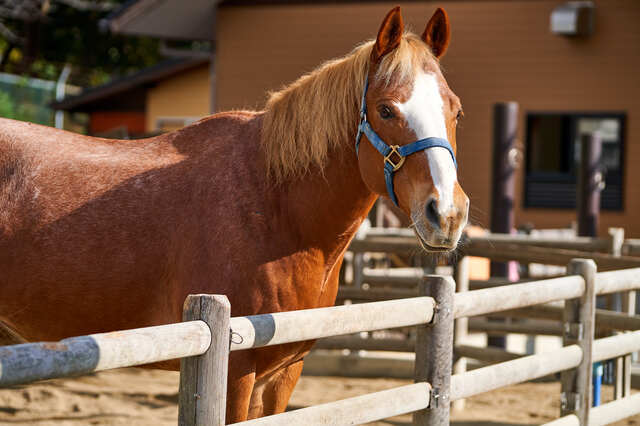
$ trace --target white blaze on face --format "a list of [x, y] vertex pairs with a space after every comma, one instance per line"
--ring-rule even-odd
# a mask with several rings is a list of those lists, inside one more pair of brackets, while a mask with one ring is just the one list
[[[443, 100], [440, 94], [438, 82], [434, 74], [421, 73], [416, 77], [410, 98], [404, 103], [396, 103], [396, 107], [402, 112], [409, 126], [415, 133], [418, 140], [430, 137], [438, 137], [448, 140], [443, 109]], [[435, 147], [423, 151], [427, 157], [431, 174], [435, 188], [439, 195], [438, 209], [440, 214], [444, 214], [453, 207], [453, 192], [457, 176], [456, 169], [450, 154], [445, 148]]]

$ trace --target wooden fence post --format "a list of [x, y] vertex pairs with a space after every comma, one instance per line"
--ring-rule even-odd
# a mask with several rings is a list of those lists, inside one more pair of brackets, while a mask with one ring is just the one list
[[600, 194], [604, 180], [600, 167], [602, 148], [601, 136], [598, 132], [581, 135], [581, 161], [577, 185], [577, 203], [578, 236], [585, 236], [596, 237], [598, 233], [600, 206]]
[[[623, 377], [620, 396], [616, 388], [616, 399], [623, 398], [631, 396], [631, 374], [632, 354], [628, 354], [623, 357], [621, 376]], [[622, 312], [631, 315], [635, 315], [636, 311], [636, 291], [630, 291], [623, 293], [622, 304]]]
[[[514, 102], [494, 103], [493, 114], [493, 137], [492, 192], [490, 228], [492, 232], [509, 234], [514, 226], [514, 209], [515, 177], [518, 158], [516, 144], [518, 121], [518, 104]], [[491, 262], [491, 276], [508, 276], [508, 263], [502, 262]]]
[[582, 362], [574, 369], [561, 372], [561, 417], [572, 413], [578, 416], [581, 425], [587, 425], [592, 399], [592, 349], [594, 337], [595, 321], [595, 277], [597, 268], [595, 262], [589, 259], [573, 259], [568, 266], [568, 275], [579, 275], [583, 277], [585, 282], [585, 291], [580, 298], [565, 301], [563, 336], [563, 346], [578, 344], [582, 350]]
[[[454, 266], [454, 277], [456, 284], [456, 291], [459, 293], [469, 291], [469, 256], [465, 256], [458, 259]], [[467, 337], [468, 331], [468, 317], [455, 319], [454, 330], [454, 353], [456, 347], [464, 343], [464, 339]], [[453, 374], [461, 374], [466, 372], [467, 362], [465, 357], [458, 356], [453, 365]], [[465, 399], [460, 399], [452, 402], [452, 408], [457, 411], [463, 410], [465, 405]]]
[[[625, 398], [631, 396], [631, 374], [632, 354], [627, 354], [626, 356], [617, 358], [616, 368], [615, 399]], [[621, 311], [626, 314], [631, 315], [636, 315], [636, 290], [632, 290], [621, 293]], [[612, 246], [618, 248], [621, 253], [622, 247], [624, 241], [624, 230], [621, 228], [613, 228], [609, 230], [613, 241]]]
[[180, 426], [223, 426], [225, 422], [228, 364], [230, 344], [230, 303], [225, 295], [213, 295], [199, 294], [187, 296], [184, 304], [183, 315], [183, 321], [202, 320], [209, 326], [211, 333], [211, 343], [206, 353], [196, 357], [182, 358], [181, 363], [179, 401], [179, 415], [178, 422]]
[[[615, 371], [614, 399], [619, 399], [630, 396], [631, 368], [632, 354], [616, 358]], [[610, 243], [609, 252], [619, 258], [622, 254], [622, 248], [624, 244], [624, 228], [609, 228], [608, 231]], [[622, 312], [631, 315], [635, 315], [635, 291], [628, 291], [614, 295], [620, 298], [620, 304], [615, 306], [620, 306]]]
[[[514, 226], [515, 186], [515, 178], [518, 159], [516, 144], [518, 121], [518, 104], [514, 102], [494, 103], [493, 114], [493, 152], [492, 175], [492, 190], [490, 228], [491, 232], [510, 234]], [[502, 262], [490, 261], [491, 277], [509, 277], [509, 268], [510, 262]], [[502, 336], [488, 334], [486, 345], [506, 349], [506, 336]], [[489, 317], [489, 320], [497, 320]]]
[[415, 350], [416, 354], [414, 377], [416, 382], [427, 382], [432, 386], [431, 400], [428, 408], [414, 413], [413, 418], [413, 424], [421, 426], [448, 426], [450, 422], [450, 388], [453, 351], [453, 305], [455, 289], [455, 283], [451, 277], [437, 276], [424, 276], [419, 285], [419, 295], [434, 297], [436, 304], [436, 311], [432, 323], [418, 326], [417, 331]]
[[616, 257], [620, 257], [622, 254], [622, 250], [624, 243], [624, 228], [609, 228], [608, 230], [609, 238], [609, 250], [608, 248], [609, 253]]

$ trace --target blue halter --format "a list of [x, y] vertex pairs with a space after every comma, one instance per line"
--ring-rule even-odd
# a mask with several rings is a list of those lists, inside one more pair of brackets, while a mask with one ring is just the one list
[[384, 158], [384, 173], [387, 190], [390, 198], [397, 207], [399, 205], [395, 194], [393, 181], [394, 173], [401, 168], [405, 161], [405, 157], [414, 153], [431, 148], [440, 147], [447, 149], [451, 155], [455, 166], [457, 170], [457, 162], [451, 145], [446, 139], [435, 137], [431, 137], [419, 140], [403, 146], [386, 144], [377, 134], [373, 129], [367, 120], [366, 101], [366, 95], [368, 88], [368, 74], [365, 81], [361, 104], [359, 124], [356, 139], [356, 152], [358, 155], [360, 140], [363, 133], [371, 143], [380, 153]]

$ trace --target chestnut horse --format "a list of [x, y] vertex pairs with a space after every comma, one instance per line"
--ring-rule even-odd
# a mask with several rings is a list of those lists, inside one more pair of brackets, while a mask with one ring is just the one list
[[[457, 182], [455, 159], [455, 130], [462, 109], [458, 97], [449, 89], [437, 61], [446, 51], [450, 33], [447, 15], [439, 8], [420, 37], [404, 32], [401, 14], [397, 7], [386, 16], [375, 40], [362, 44], [347, 56], [327, 63], [271, 96], [264, 111], [219, 113], [180, 130], [142, 141], [114, 141], [83, 136], [36, 125], [8, 120], [0, 120], [0, 322], [5, 342], [55, 340], [77, 335], [179, 322], [185, 296], [197, 293], [227, 294], [234, 316], [329, 306], [335, 302], [339, 271], [346, 248], [378, 196], [391, 196], [412, 220], [418, 238], [428, 250], [454, 250], [467, 220], [468, 199]], [[313, 341], [231, 353], [228, 386], [227, 422], [234, 422], [283, 411], [302, 369], [303, 359]], [[384, 143], [405, 147], [419, 139], [445, 141], [402, 158], [397, 153], [385, 162], [373, 143], [371, 133], [361, 134], [358, 153], [355, 147], [362, 93], [366, 101], [365, 120]], [[391, 174], [391, 195], [385, 177], [385, 164], [405, 163]], [[178, 360], [164, 364], [164, 368], [179, 369]]]

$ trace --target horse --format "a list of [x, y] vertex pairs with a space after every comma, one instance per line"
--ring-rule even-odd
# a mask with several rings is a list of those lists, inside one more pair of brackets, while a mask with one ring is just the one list
[[[411, 218], [418, 241], [429, 251], [453, 251], [467, 221], [469, 200], [458, 182], [455, 160], [457, 123], [462, 114], [461, 102], [444, 79], [438, 63], [450, 43], [450, 25], [445, 11], [437, 9], [421, 37], [405, 31], [398, 6], [385, 16], [375, 39], [360, 44], [348, 55], [328, 62], [269, 97], [264, 111], [235, 111], [215, 114], [177, 131], [138, 141], [106, 140], [7, 119], [0, 120], [0, 321], [4, 342], [56, 340], [71, 336], [179, 322], [184, 299], [188, 294], [211, 293], [227, 295], [234, 316], [332, 306], [335, 302], [342, 259], [351, 239], [378, 197], [390, 197]], [[313, 341], [231, 353], [226, 421], [235, 422], [284, 411]], [[178, 370], [180, 361], [174, 360], [159, 367]], [[390, 151], [381, 156], [380, 140]], [[402, 150], [410, 146], [417, 150], [410, 155]]]

